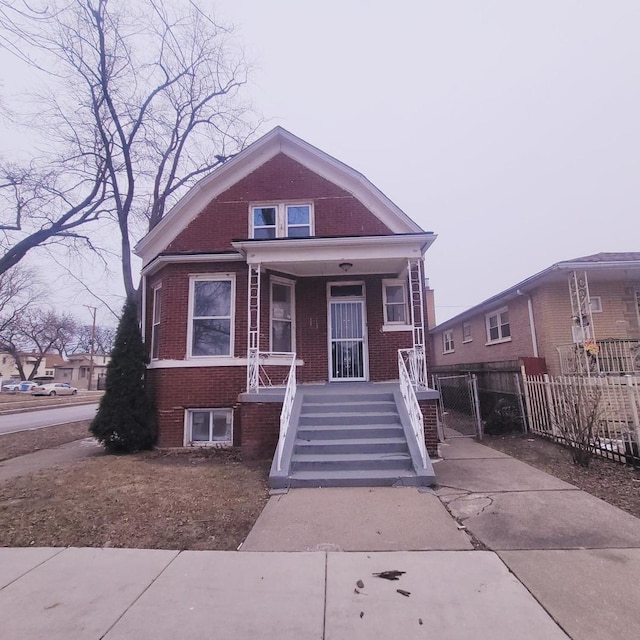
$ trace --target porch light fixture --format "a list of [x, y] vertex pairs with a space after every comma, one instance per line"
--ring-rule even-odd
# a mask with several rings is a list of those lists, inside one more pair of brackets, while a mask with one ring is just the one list
[[344, 272], [348, 272], [353, 266], [353, 263], [347, 262], [343, 262], [338, 265], [340, 269], [344, 271]]

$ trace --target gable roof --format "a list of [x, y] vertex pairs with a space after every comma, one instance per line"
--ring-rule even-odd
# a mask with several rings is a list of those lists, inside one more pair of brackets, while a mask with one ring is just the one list
[[283, 153], [320, 176], [332, 182], [350, 193], [365, 206], [394, 233], [420, 233], [424, 230], [410, 218], [363, 175], [352, 168], [278, 126], [217, 168], [199, 181], [182, 197], [153, 229], [136, 244], [134, 252], [143, 258], [143, 266], [164, 250], [197, 216], [212, 200], [279, 153]]
[[447, 329], [479, 313], [492, 310], [507, 301], [529, 291], [539, 284], [542, 280], [552, 278], [555, 274], [566, 278], [566, 273], [576, 270], [605, 272], [610, 271], [632, 269], [640, 274], [640, 252], [602, 252], [600, 253], [559, 262], [535, 274], [457, 315], [439, 324], [431, 329], [431, 333]]

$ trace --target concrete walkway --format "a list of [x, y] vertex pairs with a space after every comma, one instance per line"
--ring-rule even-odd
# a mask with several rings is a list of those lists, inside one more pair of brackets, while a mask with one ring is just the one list
[[[255, 638], [301, 639], [404, 638], [556, 640], [636, 640], [640, 622], [640, 520], [527, 465], [471, 441], [458, 439], [443, 446], [443, 458], [435, 466], [440, 485], [435, 492], [420, 492], [414, 488], [380, 489], [300, 489], [272, 497], [239, 553], [111, 549], [0, 549], [0, 614], [2, 637], [56, 640], [70, 638], [96, 639]], [[372, 575], [392, 568], [406, 572], [393, 582]]]
[[105, 455], [105, 449], [93, 438], [86, 438], [70, 442], [50, 449], [44, 449], [0, 462], [0, 482], [45, 469], [71, 464], [95, 456]]

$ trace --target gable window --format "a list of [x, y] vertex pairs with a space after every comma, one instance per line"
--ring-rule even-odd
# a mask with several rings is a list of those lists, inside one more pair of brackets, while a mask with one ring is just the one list
[[192, 277], [191, 284], [189, 310], [190, 314], [189, 327], [189, 351], [191, 357], [214, 356], [230, 356], [233, 352], [234, 318], [233, 311], [235, 307], [234, 294], [235, 280], [233, 274], [219, 274], [221, 275], [202, 276]]
[[454, 343], [453, 330], [443, 332], [443, 353], [450, 353], [454, 351]]
[[505, 307], [497, 311], [486, 315], [487, 342], [490, 343], [506, 341], [511, 339], [508, 309], [509, 308]]
[[251, 207], [251, 237], [255, 239], [292, 238], [309, 237], [313, 235], [313, 212], [311, 203], [281, 203], [279, 204], [271, 204], [259, 205]]
[[277, 235], [277, 228], [276, 224], [277, 216], [277, 211], [276, 207], [253, 207], [253, 239], [275, 238]]
[[271, 352], [294, 352], [294, 285], [291, 281], [277, 279], [271, 281]]
[[153, 308], [152, 327], [151, 350], [151, 359], [158, 359], [159, 355], [160, 331], [161, 304], [162, 296], [162, 290], [160, 285], [153, 290]]
[[186, 444], [198, 445], [217, 444], [232, 444], [232, 431], [233, 413], [231, 409], [193, 409], [187, 411], [186, 424]]
[[463, 339], [463, 343], [470, 342], [472, 341], [471, 324], [471, 322], [464, 322], [462, 326]]
[[402, 280], [383, 280], [384, 323], [388, 325], [408, 325], [408, 317], [406, 287], [406, 283]]

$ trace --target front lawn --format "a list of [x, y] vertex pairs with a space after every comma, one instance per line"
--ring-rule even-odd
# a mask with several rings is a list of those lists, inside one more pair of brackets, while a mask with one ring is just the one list
[[149, 452], [126, 456], [100, 456], [65, 468], [45, 470], [0, 484], [0, 546], [67, 546], [234, 550], [244, 540], [268, 499], [268, 462], [242, 463], [235, 452], [199, 450], [186, 452]]

